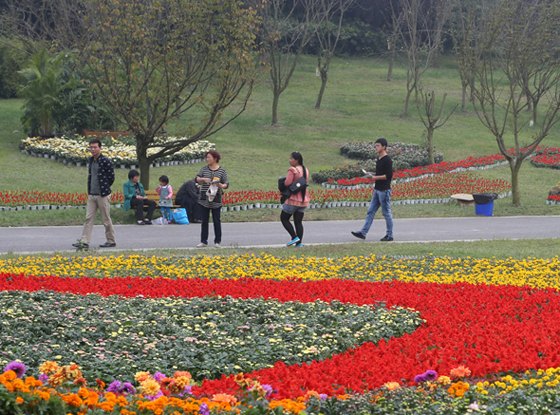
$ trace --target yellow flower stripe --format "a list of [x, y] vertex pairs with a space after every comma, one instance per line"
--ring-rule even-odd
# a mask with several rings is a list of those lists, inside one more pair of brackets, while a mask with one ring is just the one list
[[293, 257], [279, 258], [265, 254], [259, 255], [244, 255], [216, 256], [199, 255], [191, 258], [147, 256], [141, 255], [98, 257], [69, 257], [57, 256], [50, 258], [43, 258], [30, 256], [4, 260], [0, 260], [0, 272], [30, 275], [51, 275], [69, 277], [99, 277], [108, 278], [129, 276], [162, 277], [175, 279], [192, 278], [237, 279], [245, 277], [278, 280], [296, 277], [306, 281], [312, 281], [337, 278], [364, 281], [385, 281], [394, 279], [407, 282], [453, 283], [460, 282], [479, 284], [528, 286], [536, 288], [560, 288], [560, 260], [558, 256], [548, 259], [529, 258], [520, 260], [510, 258], [506, 260], [439, 257], [429, 256], [416, 259], [400, 259], [374, 256], [349, 256], [342, 258]]

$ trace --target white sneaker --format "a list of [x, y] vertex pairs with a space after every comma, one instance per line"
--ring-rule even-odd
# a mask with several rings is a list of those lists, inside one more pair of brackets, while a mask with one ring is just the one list
[[215, 243], [214, 247], [217, 248], [221, 248], [221, 244], [219, 243]]
[[195, 246], [198, 248], [203, 248], [207, 247], [207, 244], [203, 243], [199, 243], [199, 244]]

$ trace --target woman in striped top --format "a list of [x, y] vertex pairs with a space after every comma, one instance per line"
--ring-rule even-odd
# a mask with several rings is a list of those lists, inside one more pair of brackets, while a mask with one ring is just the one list
[[[222, 234], [221, 227], [220, 215], [222, 204], [222, 197], [223, 189], [229, 188], [229, 184], [226, 171], [217, 164], [221, 158], [220, 154], [216, 151], [211, 150], [206, 155], [207, 166], [201, 168], [195, 179], [200, 186], [200, 197], [198, 202], [201, 207], [202, 218], [201, 231], [201, 243], [196, 246], [201, 248], [208, 246], [208, 240], [210, 212], [212, 212], [212, 216], [214, 227], [215, 238], [214, 239], [215, 247], [219, 248], [221, 243]], [[209, 197], [207, 193], [212, 184], [218, 188], [215, 195]]]

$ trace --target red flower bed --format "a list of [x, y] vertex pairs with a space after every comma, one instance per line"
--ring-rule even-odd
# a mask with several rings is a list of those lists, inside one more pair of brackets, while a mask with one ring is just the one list
[[538, 167], [544, 167], [560, 169], [560, 149], [556, 148], [550, 148], [545, 152], [538, 152], [538, 154], [534, 156], [532, 160], [532, 164]]
[[[460, 284], [421, 284], [397, 282], [374, 283], [343, 280], [328, 280], [315, 282], [255, 280], [251, 279], [231, 280], [184, 280], [150, 279], [134, 277], [106, 279], [85, 278], [73, 279], [54, 277], [27, 277], [23, 275], [0, 274], [0, 290], [51, 290], [81, 294], [94, 293], [109, 295], [162, 297], [167, 296], [201, 297], [209, 294], [245, 298], [260, 297], [291, 301], [337, 300], [361, 305], [383, 300], [389, 306], [398, 305], [418, 309], [427, 323], [410, 335], [380, 341], [378, 345], [369, 343], [323, 361], [289, 367], [278, 361], [274, 367], [253, 373], [262, 384], [270, 384], [279, 391], [278, 397], [297, 397], [311, 389], [331, 395], [347, 390], [361, 391], [381, 386], [384, 382], [402, 380], [411, 383], [415, 375], [430, 368], [444, 374], [461, 364], [469, 367], [475, 377], [496, 373], [560, 366], [560, 297], [555, 289], [539, 290], [521, 287]], [[197, 394], [208, 394], [237, 389], [232, 377], [223, 376], [221, 380], [207, 381], [193, 390]]]
[[[41, 205], [80, 206], [87, 204], [88, 197], [87, 193], [65, 193], [41, 191], [0, 191], [0, 206], [7, 206]], [[113, 193], [111, 198], [113, 202], [124, 202], [124, 197], [122, 191], [118, 191]]]

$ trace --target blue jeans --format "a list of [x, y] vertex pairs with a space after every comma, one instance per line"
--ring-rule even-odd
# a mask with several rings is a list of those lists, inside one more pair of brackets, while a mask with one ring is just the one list
[[374, 190], [374, 191], [370, 205], [366, 217], [366, 221], [362, 229], [361, 228], [361, 233], [366, 236], [372, 224], [375, 215], [380, 206], [382, 209], [382, 213], [385, 219], [387, 228], [386, 235], [393, 237], [393, 220], [390, 205], [390, 200], [392, 191], [389, 189], [387, 190], [380, 190], [382, 191]]

